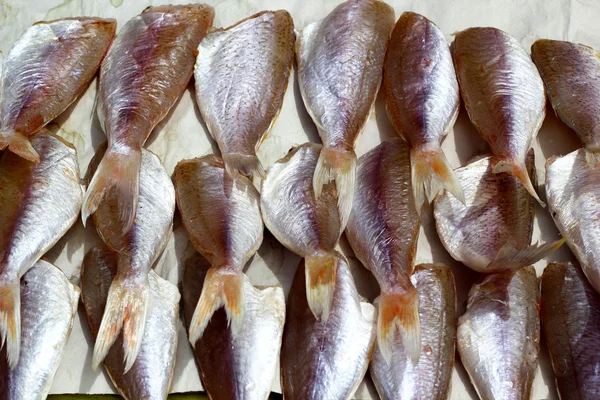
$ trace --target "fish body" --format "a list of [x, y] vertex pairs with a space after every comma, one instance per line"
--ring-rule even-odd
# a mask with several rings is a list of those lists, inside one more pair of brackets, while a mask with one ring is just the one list
[[309, 142], [293, 149], [283, 158], [269, 168], [261, 186], [261, 211], [265, 225], [278, 241], [292, 251], [306, 259], [306, 290], [309, 307], [317, 318], [327, 319], [331, 304], [335, 284], [336, 264], [334, 250], [342, 232], [341, 218], [337, 208], [337, 191], [332, 183], [325, 184], [320, 197], [316, 198], [312, 188], [312, 177], [323, 147]]
[[[285, 297], [281, 286], [256, 289], [244, 276], [245, 310], [244, 319], [239, 333], [234, 337], [228, 327], [228, 322], [225, 310], [221, 308], [215, 312], [201, 337], [194, 346], [194, 353], [204, 388], [212, 399], [228, 399], [265, 400], [269, 398], [273, 382], [277, 372], [285, 315]], [[182, 285], [185, 321], [188, 328], [202, 290], [203, 282], [210, 265], [205, 259], [198, 255], [196, 259], [192, 259], [186, 263]]]
[[417, 211], [420, 211], [426, 198], [431, 202], [437, 193], [446, 189], [459, 199], [465, 199], [462, 190], [441, 148], [441, 142], [456, 121], [460, 104], [459, 87], [448, 42], [438, 27], [424, 16], [411, 12], [404, 12], [399, 19], [392, 33], [385, 60], [383, 82], [386, 100], [386, 106], [389, 118], [397, 132], [407, 141], [411, 148], [411, 156], [413, 188]]
[[[113, 347], [108, 352], [104, 360], [104, 365], [110, 378], [120, 395], [127, 400], [144, 399], [167, 399], [174, 370], [177, 346], [180, 296], [176, 286], [157, 275], [153, 270], [148, 273], [149, 289], [153, 304], [152, 311], [149, 315], [144, 330], [138, 355], [129, 371], [125, 373], [123, 364], [124, 352], [122, 344], [123, 336], [119, 335]], [[84, 259], [81, 273], [82, 281], [82, 298], [88, 323], [94, 337], [98, 334], [111, 285], [118, 273], [118, 257], [116, 253], [104, 247], [95, 247], [88, 252]]]
[[352, 212], [346, 230], [348, 240], [354, 252], [363, 265], [373, 273], [379, 284], [381, 291], [378, 308], [378, 347], [385, 359], [390, 361], [396, 329], [401, 334], [404, 347], [412, 360], [416, 363], [420, 355], [419, 302], [417, 291], [410, 280], [414, 267], [414, 263], [420, 226], [420, 221], [412, 198], [410, 154], [408, 146], [401, 138], [384, 142], [360, 158], [357, 169], [357, 183]]
[[196, 98], [200, 111], [212, 137], [216, 140], [226, 167], [231, 174], [240, 173], [247, 175], [264, 175], [264, 170], [256, 155], [257, 150], [265, 138], [281, 108], [289, 77], [293, 60], [295, 38], [293, 20], [287, 11], [282, 10], [274, 12], [265, 11], [252, 16], [226, 29], [212, 30], [199, 45], [195, 69]]
[[579, 267], [571, 264], [558, 264], [552, 263], [545, 268], [541, 280], [541, 315], [545, 338], [549, 350], [558, 390], [562, 400], [575, 399], [596, 399], [600, 397], [600, 350], [600, 340], [597, 333], [597, 327], [600, 323], [600, 296], [589, 283]]
[[419, 315], [421, 327], [421, 353], [418, 364], [414, 365], [406, 354], [400, 342], [398, 346], [399, 350], [392, 354], [392, 361], [389, 366], [379, 350], [375, 350], [370, 366], [370, 374], [381, 398], [390, 400], [413, 399], [445, 400], [449, 397], [451, 380], [454, 363], [456, 336], [456, 291], [451, 268], [441, 264], [423, 264], [416, 267], [411, 279], [418, 292], [419, 298]]
[[44, 130], [31, 137], [32, 148], [41, 155], [39, 163], [35, 164], [11, 152], [3, 152], [0, 159], [0, 256], [0, 331], [5, 340], [10, 367], [15, 367], [19, 359], [21, 325], [20, 320], [20, 289], [19, 280], [67, 231], [76, 221], [83, 199], [83, 190], [79, 181], [80, 176], [76, 150], [61, 139]]
[[127, 232], [133, 223], [138, 203], [140, 166], [142, 162], [142, 147], [153, 129], [168, 113], [187, 87], [192, 74], [198, 45], [212, 24], [214, 12], [211, 7], [196, 4], [180, 6], [167, 5], [148, 8], [143, 12], [126, 23], [121, 29], [102, 64], [100, 72], [98, 116], [108, 139], [108, 149], [88, 188], [82, 210], [83, 223], [98, 207], [108, 189], [116, 186], [119, 198], [119, 212], [123, 233]]
[[540, 333], [539, 307], [540, 299], [536, 274], [533, 266], [516, 270], [487, 275], [482, 282], [473, 286], [469, 292], [467, 310], [459, 319], [457, 334], [457, 345], [461, 360], [481, 400], [504, 399], [530, 399], [534, 375], [538, 364]]
[[259, 194], [249, 179], [241, 175], [232, 177], [226, 172], [224, 162], [213, 154], [200, 158], [178, 162], [174, 175], [178, 208], [182, 217], [183, 224], [193, 245], [209, 262], [211, 267], [207, 273], [202, 292], [191, 320], [189, 331], [190, 342], [194, 345], [202, 335], [214, 312], [224, 306], [230, 323], [233, 336], [236, 337], [242, 327], [247, 302], [244, 284], [245, 277], [242, 271], [246, 263], [256, 252], [262, 243], [264, 227], [260, 213]]
[[342, 226], [345, 226], [352, 207], [352, 197], [354, 192], [356, 160], [354, 145], [370, 114], [382, 79], [382, 71], [387, 44], [394, 24], [394, 11], [390, 6], [380, 0], [349, 0], [337, 6], [326, 18], [305, 27], [300, 34], [296, 43], [296, 55], [299, 85], [304, 103], [316, 126], [324, 146], [320, 159], [314, 174], [313, 183], [316, 198], [320, 197], [322, 186], [334, 179], [339, 196], [339, 206], [342, 217]]
[[90, 17], [80, 17], [38, 22], [26, 30], [13, 46], [6, 57], [0, 90], [0, 149], [6, 148], [31, 161], [39, 162], [40, 155], [32, 147], [28, 137], [36, 133], [59, 115], [84, 92], [95, 75], [113, 39], [116, 28], [116, 20]]
[[61, 270], [46, 261], [40, 260], [23, 276], [20, 283], [21, 289], [21, 355], [15, 368], [11, 369], [7, 361], [5, 347], [0, 353], [0, 397], [6, 400], [37, 399], [41, 400], [47, 397], [60, 362], [64, 348], [70, 335], [77, 309], [80, 289], [71, 284]]
[[286, 318], [281, 353], [281, 381], [284, 398], [292, 400], [330, 400], [349, 399], [355, 391], [366, 373], [376, 336], [375, 317], [376, 311], [371, 304], [360, 301], [353, 279], [346, 262], [340, 255], [335, 254], [336, 280], [329, 316], [327, 320], [315, 318], [307, 302], [305, 267], [303, 261], [297, 269], [288, 298]]
[[493, 173], [507, 172], [515, 176], [535, 199], [543, 205], [533, 186], [525, 164], [526, 157], [533, 139], [537, 135], [545, 116], [545, 107], [546, 101], [543, 83], [538, 72], [529, 55], [515, 38], [498, 29], [492, 28], [470, 28], [456, 34], [454, 45], [454, 61], [463, 100], [470, 118], [480, 133], [489, 144], [494, 154], [493, 165]]
[[[139, 351], [147, 317], [150, 312], [151, 287], [148, 277], [149, 271], [164, 249], [171, 233], [175, 208], [175, 192], [172, 181], [157, 156], [143, 149], [139, 185], [139, 201], [137, 205], [137, 215], [133, 227], [123, 236], [118, 211], [120, 198], [117, 190], [111, 190], [94, 214], [94, 221], [99, 235], [109, 248], [117, 253], [118, 263], [117, 272], [109, 290], [104, 313], [95, 344], [93, 358], [93, 366], [97, 369], [123, 328], [124, 369], [126, 373], [132, 366]], [[91, 164], [95, 166], [103, 154], [100, 150]]]

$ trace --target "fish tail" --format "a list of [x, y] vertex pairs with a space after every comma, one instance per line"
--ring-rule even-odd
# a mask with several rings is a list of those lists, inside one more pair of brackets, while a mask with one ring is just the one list
[[533, 185], [525, 163], [519, 163], [512, 160], [504, 159], [494, 159], [492, 173], [500, 173], [505, 172], [510, 174], [520, 181], [523, 186], [530, 194], [542, 207], [547, 206], [539, 197]]
[[149, 284], [147, 280], [141, 283], [133, 283], [117, 276], [113, 281], [110, 287], [103, 316], [97, 336], [93, 354], [93, 367], [95, 371], [105, 357], [121, 331], [123, 329], [124, 369], [124, 374], [132, 367], [136, 359], [142, 342], [149, 302]]
[[377, 335], [379, 348], [388, 365], [391, 363], [393, 343], [396, 329], [401, 334], [403, 346], [407, 354], [411, 359], [413, 364], [417, 364], [420, 356], [421, 343], [418, 294], [415, 287], [411, 284], [407, 290], [400, 292], [396, 291], [381, 294], [379, 301], [378, 326]]
[[410, 155], [411, 163], [412, 187], [417, 211], [420, 213], [426, 197], [430, 203], [439, 192], [445, 189], [451, 193], [464, 204], [465, 200], [462, 188], [454, 172], [450, 166], [444, 154], [440, 148], [417, 148], [411, 149]]
[[109, 148], [98, 167], [87, 190], [82, 208], [82, 218], [84, 225], [88, 217], [95, 212], [102, 201], [106, 192], [109, 188], [118, 187], [118, 207], [120, 214], [120, 220], [123, 224], [123, 233], [128, 232], [132, 225], [136, 214], [139, 191], [139, 178], [142, 155], [141, 150], [133, 151], [126, 154], [112, 152]]
[[6, 351], [9, 365], [11, 369], [15, 368], [19, 361], [21, 324], [20, 323], [20, 284], [18, 280], [17, 282], [6, 284], [0, 286], [0, 332], [2, 340], [2, 345], [6, 345]]
[[39, 163], [40, 159], [39, 155], [32, 145], [28, 137], [18, 133], [10, 131], [12, 132], [0, 132], [0, 150], [8, 149], [19, 156], [35, 163]]
[[345, 227], [351, 212], [354, 195], [357, 158], [353, 150], [346, 151], [328, 147], [323, 147], [320, 153], [313, 177], [313, 187], [316, 198], [319, 198], [322, 190], [322, 186], [327, 184], [335, 179], [338, 198], [338, 206], [342, 229]]
[[310, 309], [315, 317], [324, 321], [328, 319], [331, 308], [335, 286], [337, 263], [336, 256], [332, 254], [322, 256], [310, 256], [305, 258], [306, 286], [307, 301]]
[[509, 241], [499, 249], [495, 257], [486, 268], [486, 270], [497, 269], [517, 269], [531, 265], [560, 248], [565, 242], [567, 238], [563, 238], [556, 241], [539, 244], [534, 244], [522, 250], [515, 250], [513, 242]]
[[260, 161], [256, 155], [252, 155], [234, 153], [230, 154], [223, 154], [222, 158], [224, 162], [226, 170], [230, 176], [234, 178], [240, 174], [247, 176], [257, 176], [261, 178], [265, 178], [265, 171]]
[[222, 268], [210, 268], [204, 282], [201, 294], [190, 323], [189, 332], [189, 339], [193, 346], [202, 335], [212, 316], [220, 307], [224, 307], [228, 318], [228, 323], [231, 327], [232, 334], [236, 336], [241, 328], [245, 309], [244, 292], [244, 277], [242, 271], [233, 271]]

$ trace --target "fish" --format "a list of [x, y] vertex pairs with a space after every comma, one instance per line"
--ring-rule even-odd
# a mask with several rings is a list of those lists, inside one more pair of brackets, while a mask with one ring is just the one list
[[[124, 371], [123, 361], [124, 353], [122, 345], [123, 336], [119, 335], [114, 346], [109, 350], [104, 360], [105, 369], [119, 394], [128, 400], [143, 399], [167, 399], [174, 371], [178, 337], [179, 305], [180, 295], [177, 287], [151, 270], [148, 274], [149, 290], [153, 304], [152, 311], [148, 317], [141, 341], [139, 353], [129, 372]], [[98, 334], [111, 285], [118, 273], [119, 256], [105, 246], [97, 246], [88, 251], [84, 258], [81, 271], [82, 297], [86, 317], [93, 336]]]
[[544, 270], [541, 280], [541, 317], [544, 335], [549, 351], [556, 381], [556, 385], [561, 399], [595, 399], [600, 397], [600, 376], [598, 372], [600, 365], [600, 344], [597, 328], [600, 323], [600, 296], [589, 283], [577, 264], [550, 263]]
[[399, 138], [393, 140], [385, 141], [361, 157], [358, 162], [357, 173], [357, 182], [352, 211], [346, 230], [346, 236], [350, 245], [356, 256], [366, 268], [373, 273], [381, 289], [378, 305], [378, 325], [377, 330], [378, 348], [385, 360], [390, 363], [396, 332], [401, 335], [403, 346], [413, 363], [418, 363], [421, 346], [419, 315], [419, 299], [417, 291], [410, 279], [414, 269], [414, 264], [420, 227], [420, 222], [412, 194], [410, 154], [408, 145]]
[[295, 37], [293, 19], [287, 11], [264, 11], [249, 17], [226, 29], [217, 29], [210, 32], [199, 45], [194, 73], [196, 89], [196, 98], [199, 109], [211, 135], [218, 145], [227, 170], [232, 176], [238, 174], [264, 176], [264, 169], [256, 154], [275, 121], [282, 105], [293, 61]]
[[329, 318], [325, 320], [315, 318], [307, 302], [305, 259], [298, 267], [289, 293], [281, 353], [281, 381], [283, 397], [289, 400], [329, 400], [350, 399], [366, 373], [375, 342], [376, 334], [376, 311], [372, 304], [362, 301], [358, 293], [346, 260], [338, 253], [334, 253], [334, 262], [336, 267], [335, 284]]
[[456, 310], [456, 291], [452, 271], [448, 266], [441, 264], [421, 264], [416, 267], [411, 279], [417, 289], [419, 297], [419, 314], [421, 325], [421, 353], [418, 364], [414, 365], [404, 352], [401, 341], [397, 351], [393, 353], [391, 366], [387, 363], [379, 349], [375, 349], [370, 366], [370, 374], [381, 399], [413, 399], [444, 400], [449, 398], [455, 353], [457, 315]]
[[600, 293], [600, 264], [597, 259], [597, 249], [600, 244], [600, 231], [598, 201], [600, 201], [600, 191], [596, 189], [600, 183], [600, 169], [588, 166], [588, 152], [584, 149], [579, 149], [564, 156], [551, 159], [546, 163], [546, 191], [550, 213], [559, 231], [579, 262], [583, 271], [593, 287]]
[[[560, 247], [564, 240], [531, 245], [535, 204], [531, 197], [516, 177], [507, 173], [494, 173], [494, 157], [481, 157], [456, 170], [456, 175], [465, 193], [465, 204], [447, 193], [438, 194], [434, 202], [434, 215], [437, 232], [444, 247], [452, 257], [466, 266], [478, 272], [487, 273], [531, 265]], [[532, 182], [536, 182], [534, 155], [531, 150], [527, 157], [526, 166]]]
[[364, 127], [373, 107], [382, 78], [382, 72], [386, 49], [395, 19], [394, 10], [384, 2], [377, 0], [348, 0], [338, 6], [323, 19], [307, 26], [299, 33], [296, 43], [296, 56], [299, 87], [304, 104], [316, 126], [324, 147], [313, 177], [313, 188], [317, 198], [321, 196], [323, 186], [332, 180], [335, 181], [338, 194], [338, 204], [342, 218], [342, 226], [345, 226], [352, 208], [352, 202], [355, 184], [356, 156], [353, 146]]
[[201, 337], [213, 314], [220, 308], [224, 307], [233, 338], [237, 338], [242, 329], [249, 300], [245, 289], [243, 269], [248, 261], [256, 252], [262, 243], [264, 227], [260, 212], [260, 195], [249, 179], [241, 175], [233, 178], [226, 172], [223, 160], [213, 155], [208, 155], [200, 158], [180, 161], [175, 168], [174, 179], [176, 190], [177, 205], [182, 218], [182, 222], [191, 242], [198, 252], [208, 260], [211, 266], [204, 281], [203, 289], [191, 319], [189, 330], [189, 340], [193, 347]]
[[494, 155], [492, 167], [494, 173], [506, 172], [515, 176], [540, 205], [544, 206], [535, 189], [526, 165], [525, 160], [533, 139], [537, 134], [545, 117], [546, 100], [543, 82], [529, 55], [514, 37], [496, 28], [470, 28], [456, 34], [454, 44], [454, 60], [462, 98], [471, 121], [490, 146]]
[[62, 357], [64, 348], [69, 338], [77, 311], [80, 289], [71, 284], [61, 270], [48, 262], [40, 260], [24, 274], [20, 281], [21, 291], [21, 354], [18, 364], [12, 369], [7, 361], [6, 347], [1, 351], [0, 358], [0, 397], [5, 400], [36, 399], [46, 399]]
[[41, 157], [31, 144], [30, 137], [63, 112], [84, 92], [95, 75], [114, 38], [117, 20], [91, 17], [78, 17], [38, 22], [26, 30], [22, 36], [15, 42], [5, 59], [0, 90], [0, 150], [7, 148], [27, 160], [38, 163]]
[[100, 73], [97, 111], [100, 122], [109, 142], [108, 149], [88, 187], [82, 209], [82, 219], [85, 225], [86, 220], [99, 206], [108, 190], [115, 187], [118, 192], [118, 209], [123, 235], [130, 230], [135, 218], [139, 194], [139, 179], [143, 145], [157, 124], [163, 120], [187, 87], [192, 75], [198, 45], [212, 25], [215, 11], [209, 6], [194, 4], [180, 6], [166, 5], [147, 8], [139, 15], [128, 21], [122, 28], [101, 65]]
[[481, 283], [473, 285], [469, 293], [466, 312], [459, 318], [457, 333], [457, 347], [462, 362], [481, 400], [504, 399], [531, 399], [532, 385], [538, 362], [540, 338], [540, 318], [539, 313], [540, 297], [535, 269], [530, 266], [514, 271], [507, 271], [487, 275]]
[[[281, 286], [255, 288], [244, 275], [244, 290], [246, 303], [244, 318], [240, 332], [234, 337], [228, 327], [227, 315], [223, 308], [218, 309], [211, 318], [202, 337], [193, 346], [196, 361], [204, 389], [212, 399], [248, 399], [265, 400], [269, 398], [274, 379], [277, 373], [285, 316], [285, 297]], [[185, 322], [188, 328], [200, 295], [205, 277], [211, 264], [198, 254], [195, 258], [190, 259], [185, 265], [182, 287]]]
[[583, 143], [590, 166], [595, 166], [599, 158], [600, 146], [600, 78], [600, 54], [591, 47], [580, 44], [564, 41], [542, 39], [535, 41], [531, 48], [532, 58], [539, 71], [546, 88], [547, 93], [553, 108], [560, 119], [576, 132]]
[[312, 187], [312, 178], [323, 147], [309, 142], [296, 147], [269, 168], [261, 184], [260, 206], [264, 224], [280, 243], [305, 259], [306, 290], [308, 306], [316, 318], [327, 320], [331, 308], [336, 280], [336, 256], [334, 251], [343, 230], [337, 206], [338, 197], [335, 187], [331, 182], [325, 185], [319, 198], [317, 200]]
[[464, 203], [464, 195], [461, 187], [441, 148], [441, 143], [454, 124], [458, 115], [460, 100], [459, 87], [448, 42], [441, 31], [434, 23], [423, 16], [412, 12], [404, 12], [394, 27], [386, 55], [383, 73], [383, 83], [388, 117], [396, 131], [407, 141], [411, 149], [410, 155], [412, 187], [417, 211], [420, 212], [426, 199], [431, 202], [437, 194], [445, 189]]
[[[165, 248], [172, 230], [175, 207], [175, 191], [172, 181], [157, 156], [146, 150], [142, 150], [139, 184], [139, 200], [134, 224], [127, 234], [123, 236], [118, 212], [120, 197], [119, 191], [115, 188], [109, 190], [105, 199], [93, 215], [96, 229], [100, 237], [109, 248], [117, 253], [117, 272], [111, 283], [95, 343], [92, 361], [93, 368], [97, 369], [119, 337], [119, 333], [123, 331], [123, 349], [124, 373], [128, 372], [133, 366], [140, 349], [148, 316], [152, 314], [152, 301], [151, 284], [148, 275], [153, 265]], [[106, 145], [100, 147], [90, 165], [88, 172], [88, 178], [105, 157]]]
[[82, 204], [84, 192], [80, 182], [80, 175], [76, 149], [70, 144], [44, 129], [30, 138], [33, 149], [41, 155], [39, 163], [33, 163], [12, 152], [3, 152], [0, 159], [0, 227], [0, 332], [10, 368], [15, 368], [18, 364], [21, 345], [21, 310], [20, 279], [47, 251], [51, 249], [76, 221]]

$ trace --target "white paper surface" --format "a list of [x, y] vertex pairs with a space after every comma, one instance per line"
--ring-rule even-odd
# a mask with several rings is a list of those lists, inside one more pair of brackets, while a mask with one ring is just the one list
[[[397, 19], [404, 10], [419, 12], [434, 21], [451, 41], [453, 33], [472, 26], [492, 26], [503, 29], [517, 38], [527, 50], [538, 37], [575, 41], [600, 48], [600, 3], [593, 0], [486, 0], [482, 1], [464, 0], [388, 0], [396, 12]], [[116, 18], [120, 27], [147, 6], [162, 4], [162, 1], [136, 0], [40, 0], [35, 2], [10, 0], [0, 2], [0, 50], [5, 54], [25, 29], [37, 20], [86, 15]], [[201, 156], [217, 150], [200, 118], [198, 110], [194, 103], [194, 91], [191, 85], [171, 113], [155, 131], [145, 147], [158, 154], [170, 175], [179, 160]], [[80, 312], [50, 393], [115, 393], [114, 389], [105, 372], [93, 373], [91, 363], [93, 343], [81, 306]], [[320, 142], [315, 128], [304, 108], [294, 76], [292, 75], [278, 120], [260, 149], [259, 156], [264, 166], [268, 166], [286, 154], [291, 147], [309, 141]], [[215, 27], [225, 27], [261, 10], [285, 8], [290, 12], [298, 29], [323, 17], [337, 5], [340, 0], [205, 0], [216, 9]], [[82, 98], [48, 127], [73, 143], [77, 149], [83, 176], [96, 147], [105, 139], [93, 110], [97, 82], [95, 80]], [[254, 284], [265, 285], [281, 284], [287, 293], [299, 258], [283, 248], [269, 234], [246, 272]], [[452, 259], [443, 248], [436, 234], [431, 209], [424, 213], [416, 263], [441, 262], [452, 266], [457, 285], [459, 314], [463, 313], [468, 290], [477, 275]], [[534, 145], [542, 200], [545, 161], [552, 156], [566, 154], [580, 146], [579, 138], [555, 117], [553, 110], [548, 106], [548, 114]], [[79, 223], [45, 256], [62, 269], [74, 283], [79, 283], [79, 270], [84, 254], [100, 240], [92, 227], [85, 228]], [[463, 165], [474, 156], [488, 152], [489, 148], [470, 123], [463, 108], [454, 128], [442, 146], [453, 168]], [[177, 284], [185, 257], [194, 251], [177, 218], [174, 234], [155, 269], [164, 277]], [[180, 340], [172, 391], [177, 392], [202, 390], [185, 331], [180, 326]], [[379, 96], [374, 112], [356, 146], [357, 155], [363, 154], [386, 138], [397, 136], [387, 120], [383, 98]], [[553, 375], [544, 346], [534, 385], [533, 399], [557, 399]], [[376, 280], [357, 262], [343, 237], [340, 245], [350, 260], [360, 293], [371, 301], [378, 295]], [[458, 358], [452, 383], [451, 399], [477, 399], [476, 395]], [[538, 209], [533, 237], [534, 242], [556, 240], [559, 235], [546, 209]], [[362, 384], [354, 397], [358, 399], [378, 398], [371, 383]], [[547, 259], [554, 261], [566, 261], [574, 259], [567, 247], [563, 247]], [[540, 261], [535, 265], [539, 275], [548, 261]], [[275, 382], [273, 389], [280, 392], [279, 382]]]

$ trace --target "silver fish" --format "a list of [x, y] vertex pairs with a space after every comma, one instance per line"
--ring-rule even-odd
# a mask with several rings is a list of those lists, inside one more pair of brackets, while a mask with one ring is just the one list
[[[128, 372], [123, 367], [124, 349], [121, 343], [124, 337], [120, 334], [113, 347], [108, 352], [104, 360], [104, 365], [111, 380], [121, 395], [127, 400], [146, 399], [166, 399], [169, 392], [174, 369], [178, 335], [179, 311], [180, 294], [176, 286], [158, 276], [153, 270], [148, 273], [149, 290], [153, 305], [145, 325], [138, 355]], [[82, 298], [88, 322], [94, 337], [98, 334], [111, 285], [118, 273], [118, 255], [106, 248], [96, 247], [88, 252], [84, 259], [81, 272], [82, 286]]]
[[490, 145], [494, 154], [492, 165], [494, 173], [507, 172], [515, 176], [534, 198], [543, 205], [536, 192], [525, 164], [526, 156], [530, 149], [532, 140], [537, 134], [544, 120], [546, 100], [542, 80], [528, 53], [523, 49], [515, 38], [498, 29], [492, 28], [471, 28], [456, 34], [454, 45], [454, 60], [462, 96], [470, 119], [484, 138]]
[[227, 169], [230, 174], [241, 173], [248, 176], [253, 174], [264, 175], [264, 170], [256, 155], [258, 149], [273, 124], [282, 105], [293, 60], [295, 38], [293, 20], [287, 11], [282, 10], [274, 12], [268, 11], [261, 12], [241, 21], [226, 29], [213, 30], [203, 39], [199, 46], [195, 69], [196, 98], [201, 113], [211, 135], [217, 142]]
[[76, 221], [83, 199], [83, 189], [79, 181], [80, 175], [76, 151], [70, 144], [44, 130], [31, 137], [31, 145], [40, 156], [40, 162], [35, 164], [11, 152], [4, 152], [0, 158], [0, 233], [0, 332], [7, 349], [7, 354], [10, 367], [15, 367], [19, 360], [20, 339], [21, 331], [19, 280], [67, 231]]
[[356, 157], [354, 145], [370, 114], [381, 82], [385, 53], [394, 22], [394, 11], [390, 6], [380, 0], [349, 0], [337, 6], [326, 18], [305, 27], [299, 35], [296, 45], [296, 55], [299, 85], [304, 103], [318, 129], [324, 148], [314, 173], [313, 185], [316, 198], [320, 197], [323, 186], [333, 179], [336, 183], [342, 227], [346, 225], [352, 206], [355, 182]]
[[47, 262], [40, 260], [21, 278], [21, 355], [17, 365], [11, 370], [6, 358], [6, 347], [0, 354], [0, 398], [7, 400], [36, 399], [46, 399], [61, 359], [64, 347], [70, 335], [77, 309], [80, 289], [71, 284], [61, 270]]
[[540, 299], [536, 274], [534, 267], [526, 267], [515, 271], [503, 272], [489, 275], [480, 283], [471, 287], [466, 313], [459, 318], [457, 334], [457, 345], [461, 360], [481, 400], [513, 399], [530, 399], [534, 374], [538, 364], [540, 333], [539, 305]]
[[411, 399], [446, 400], [449, 396], [455, 355], [456, 327], [457, 318], [456, 309], [456, 293], [453, 275], [450, 268], [441, 264], [423, 264], [416, 267], [411, 279], [418, 292], [419, 298], [419, 315], [421, 327], [421, 353], [418, 364], [414, 365], [402, 347], [402, 343], [398, 343], [397, 350], [391, 355], [392, 363], [388, 364], [379, 349], [375, 350], [370, 366], [370, 374], [381, 398], [392, 400]]
[[[255, 288], [244, 276], [245, 310], [244, 319], [239, 333], [234, 337], [228, 327], [227, 315], [224, 309], [217, 310], [208, 324], [203, 335], [194, 346], [194, 352], [204, 389], [212, 399], [230, 399], [265, 400], [269, 398], [273, 382], [277, 372], [285, 315], [285, 297], [281, 287]], [[210, 265], [202, 256], [198, 255], [186, 263], [182, 283], [184, 315], [188, 328], [200, 295], [205, 277]]]
[[36, 133], [65, 110], [83, 93], [95, 75], [113, 39], [116, 28], [116, 20], [90, 17], [80, 17], [38, 22], [28, 29], [13, 45], [6, 58], [0, 91], [0, 149], [6, 148], [31, 161], [39, 162], [40, 156], [27, 138]]
[[459, 88], [448, 43], [440, 30], [433, 22], [418, 14], [406, 11], [398, 20], [392, 33], [385, 60], [383, 82], [385, 92], [387, 113], [394, 128], [411, 146], [412, 186], [417, 212], [421, 210], [426, 198], [431, 202], [437, 193], [446, 189], [459, 199], [464, 202], [464, 195], [461, 187], [441, 148], [441, 142], [456, 121], [460, 105]]

